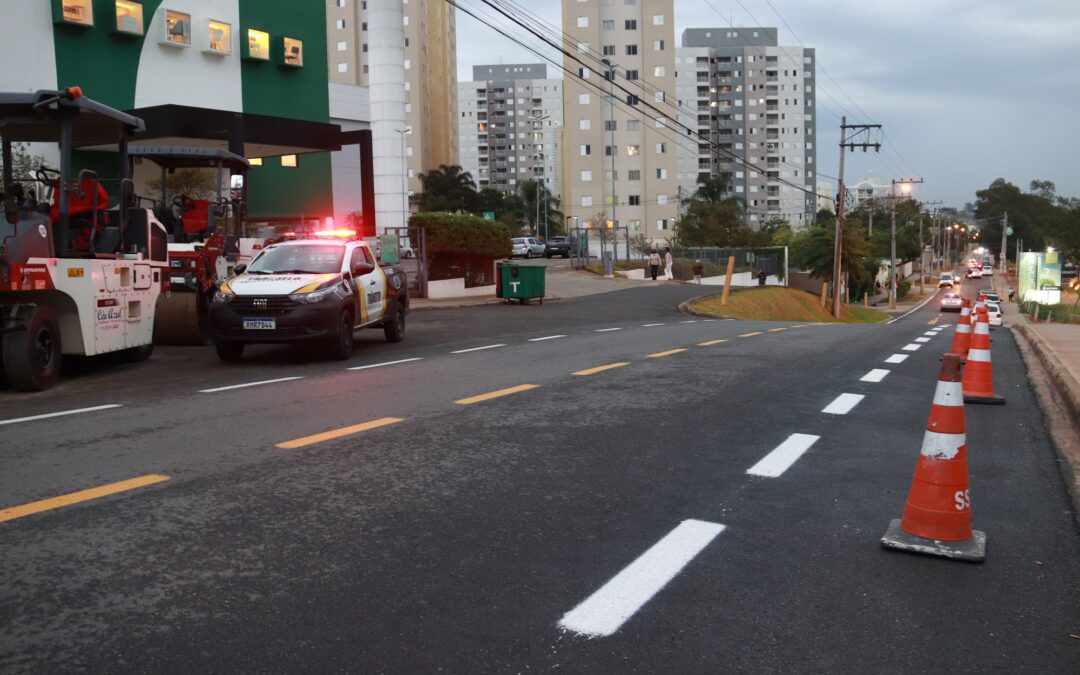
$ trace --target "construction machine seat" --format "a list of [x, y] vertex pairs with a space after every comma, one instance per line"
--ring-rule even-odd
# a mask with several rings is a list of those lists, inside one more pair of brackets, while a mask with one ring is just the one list
[[195, 207], [183, 213], [183, 232], [185, 236], [190, 237], [204, 234], [209, 227], [210, 219], [210, 201], [206, 200], [192, 200]]
[[[69, 191], [69, 216], [72, 217], [85, 214], [89, 214], [95, 209], [95, 191], [97, 196], [96, 203], [97, 211], [104, 211], [108, 208], [109, 198], [108, 192], [97, 180], [90, 178], [85, 178], [79, 181], [79, 191]], [[50, 220], [55, 226], [59, 221], [59, 200], [58, 195], [50, 207]]]

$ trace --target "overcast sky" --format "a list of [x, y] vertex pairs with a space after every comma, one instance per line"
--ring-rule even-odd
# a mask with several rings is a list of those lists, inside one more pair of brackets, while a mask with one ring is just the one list
[[[781, 45], [814, 47], [817, 51], [818, 155], [819, 177], [838, 176], [839, 115], [848, 114], [848, 122], [882, 123], [887, 152], [848, 154], [845, 173], [848, 184], [870, 174], [890, 178], [922, 177], [926, 182], [917, 196], [957, 207], [975, 200], [975, 192], [1001, 176], [1026, 190], [1032, 178], [1053, 180], [1061, 195], [1080, 196], [1080, 0], [915, 0], [884, 2], [857, 0], [676, 0], [676, 43], [686, 27], [766, 26], [779, 28]], [[539, 62], [534, 55], [459, 11], [457, 27], [459, 79], [470, 80], [473, 64]], [[552, 25], [561, 25], [561, 0], [516, 0]], [[490, 13], [479, 0], [456, 0], [460, 7]], [[549, 77], [563, 77], [559, 69], [549, 64]]]

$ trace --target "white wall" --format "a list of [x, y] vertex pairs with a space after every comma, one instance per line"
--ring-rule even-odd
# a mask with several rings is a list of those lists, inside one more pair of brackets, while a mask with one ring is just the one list
[[[238, 0], [184, 0], [172, 3], [164, 3], [149, 22], [141, 55], [134, 102], [137, 108], [169, 104], [181, 104], [186, 106], [242, 112], [241, 47], [241, 31]], [[159, 44], [165, 35], [164, 12], [165, 7], [192, 14], [193, 27], [192, 44], [187, 47], [175, 47]], [[211, 18], [232, 25], [232, 55], [222, 56], [204, 53], [206, 24]]]
[[368, 22], [370, 113], [373, 142], [376, 202], [376, 230], [381, 233], [387, 227], [404, 226], [406, 222], [407, 173], [404, 167], [401, 130], [406, 127], [405, 106], [406, 101], [404, 59], [404, 12], [401, 0], [368, 0]]

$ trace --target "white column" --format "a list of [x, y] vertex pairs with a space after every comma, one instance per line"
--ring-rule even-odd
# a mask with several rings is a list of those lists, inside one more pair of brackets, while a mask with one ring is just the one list
[[376, 217], [376, 231], [381, 234], [387, 227], [405, 226], [407, 217], [403, 210], [407, 194], [407, 173], [403, 156], [401, 130], [406, 128], [405, 106], [406, 102], [405, 80], [404, 13], [402, 0], [368, 0], [368, 51], [371, 127], [372, 131]]

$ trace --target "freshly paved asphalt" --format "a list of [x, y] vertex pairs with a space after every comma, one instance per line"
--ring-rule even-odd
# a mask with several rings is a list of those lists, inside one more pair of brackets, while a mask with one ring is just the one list
[[[0, 426], [0, 509], [155, 472], [171, 478], [159, 485], [0, 523], [0, 672], [468, 672], [709, 673], [733, 671], [1075, 672], [1079, 665], [1080, 541], [1042, 422], [1010, 333], [993, 332], [994, 385], [1009, 399], [1006, 407], [966, 407], [974, 524], [989, 535], [988, 561], [975, 565], [886, 551], [878, 543], [890, 519], [900, 517], [951, 327], [911, 353], [901, 349], [936, 324], [956, 322], [930, 305], [893, 325], [792, 327], [801, 324], [696, 320], [674, 309], [699, 289], [667, 284], [548, 304], [414, 313], [404, 343], [389, 346], [375, 330], [361, 338], [351, 361], [330, 363], [302, 350], [264, 347], [236, 366], [219, 364], [211, 349], [167, 348], [137, 367], [85, 362], [69, 368], [60, 387], [32, 397], [0, 390], [0, 421], [115, 402], [122, 408]], [[588, 637], [559, 627], [560, 619], [688, 518], [727, 527], [609, 637]], [[746, 470], [796, 432], [821, 438], [778, 478], [751, 477]], [[402, 418], [400, 423], [287, 451], [275, 444], [384, 417]], [[464, 407], [459, 399], [522, 384], [538, 388]], [[867, 397], [846, 415], [824, 414], [822, 409], [843, 392]], [[212, 394], [199, 390], [287, 377], [304, 378]], [[570, 373], [616, 362], [630, 365], [586, 376]], [[411, 358], [419, 360], [357, 372], [353, 367]], [[878, 367], [890, 371], [880, 383], [859, 380]], [[883, 363], [895, 353], [910, 355], [901, 365]]]

